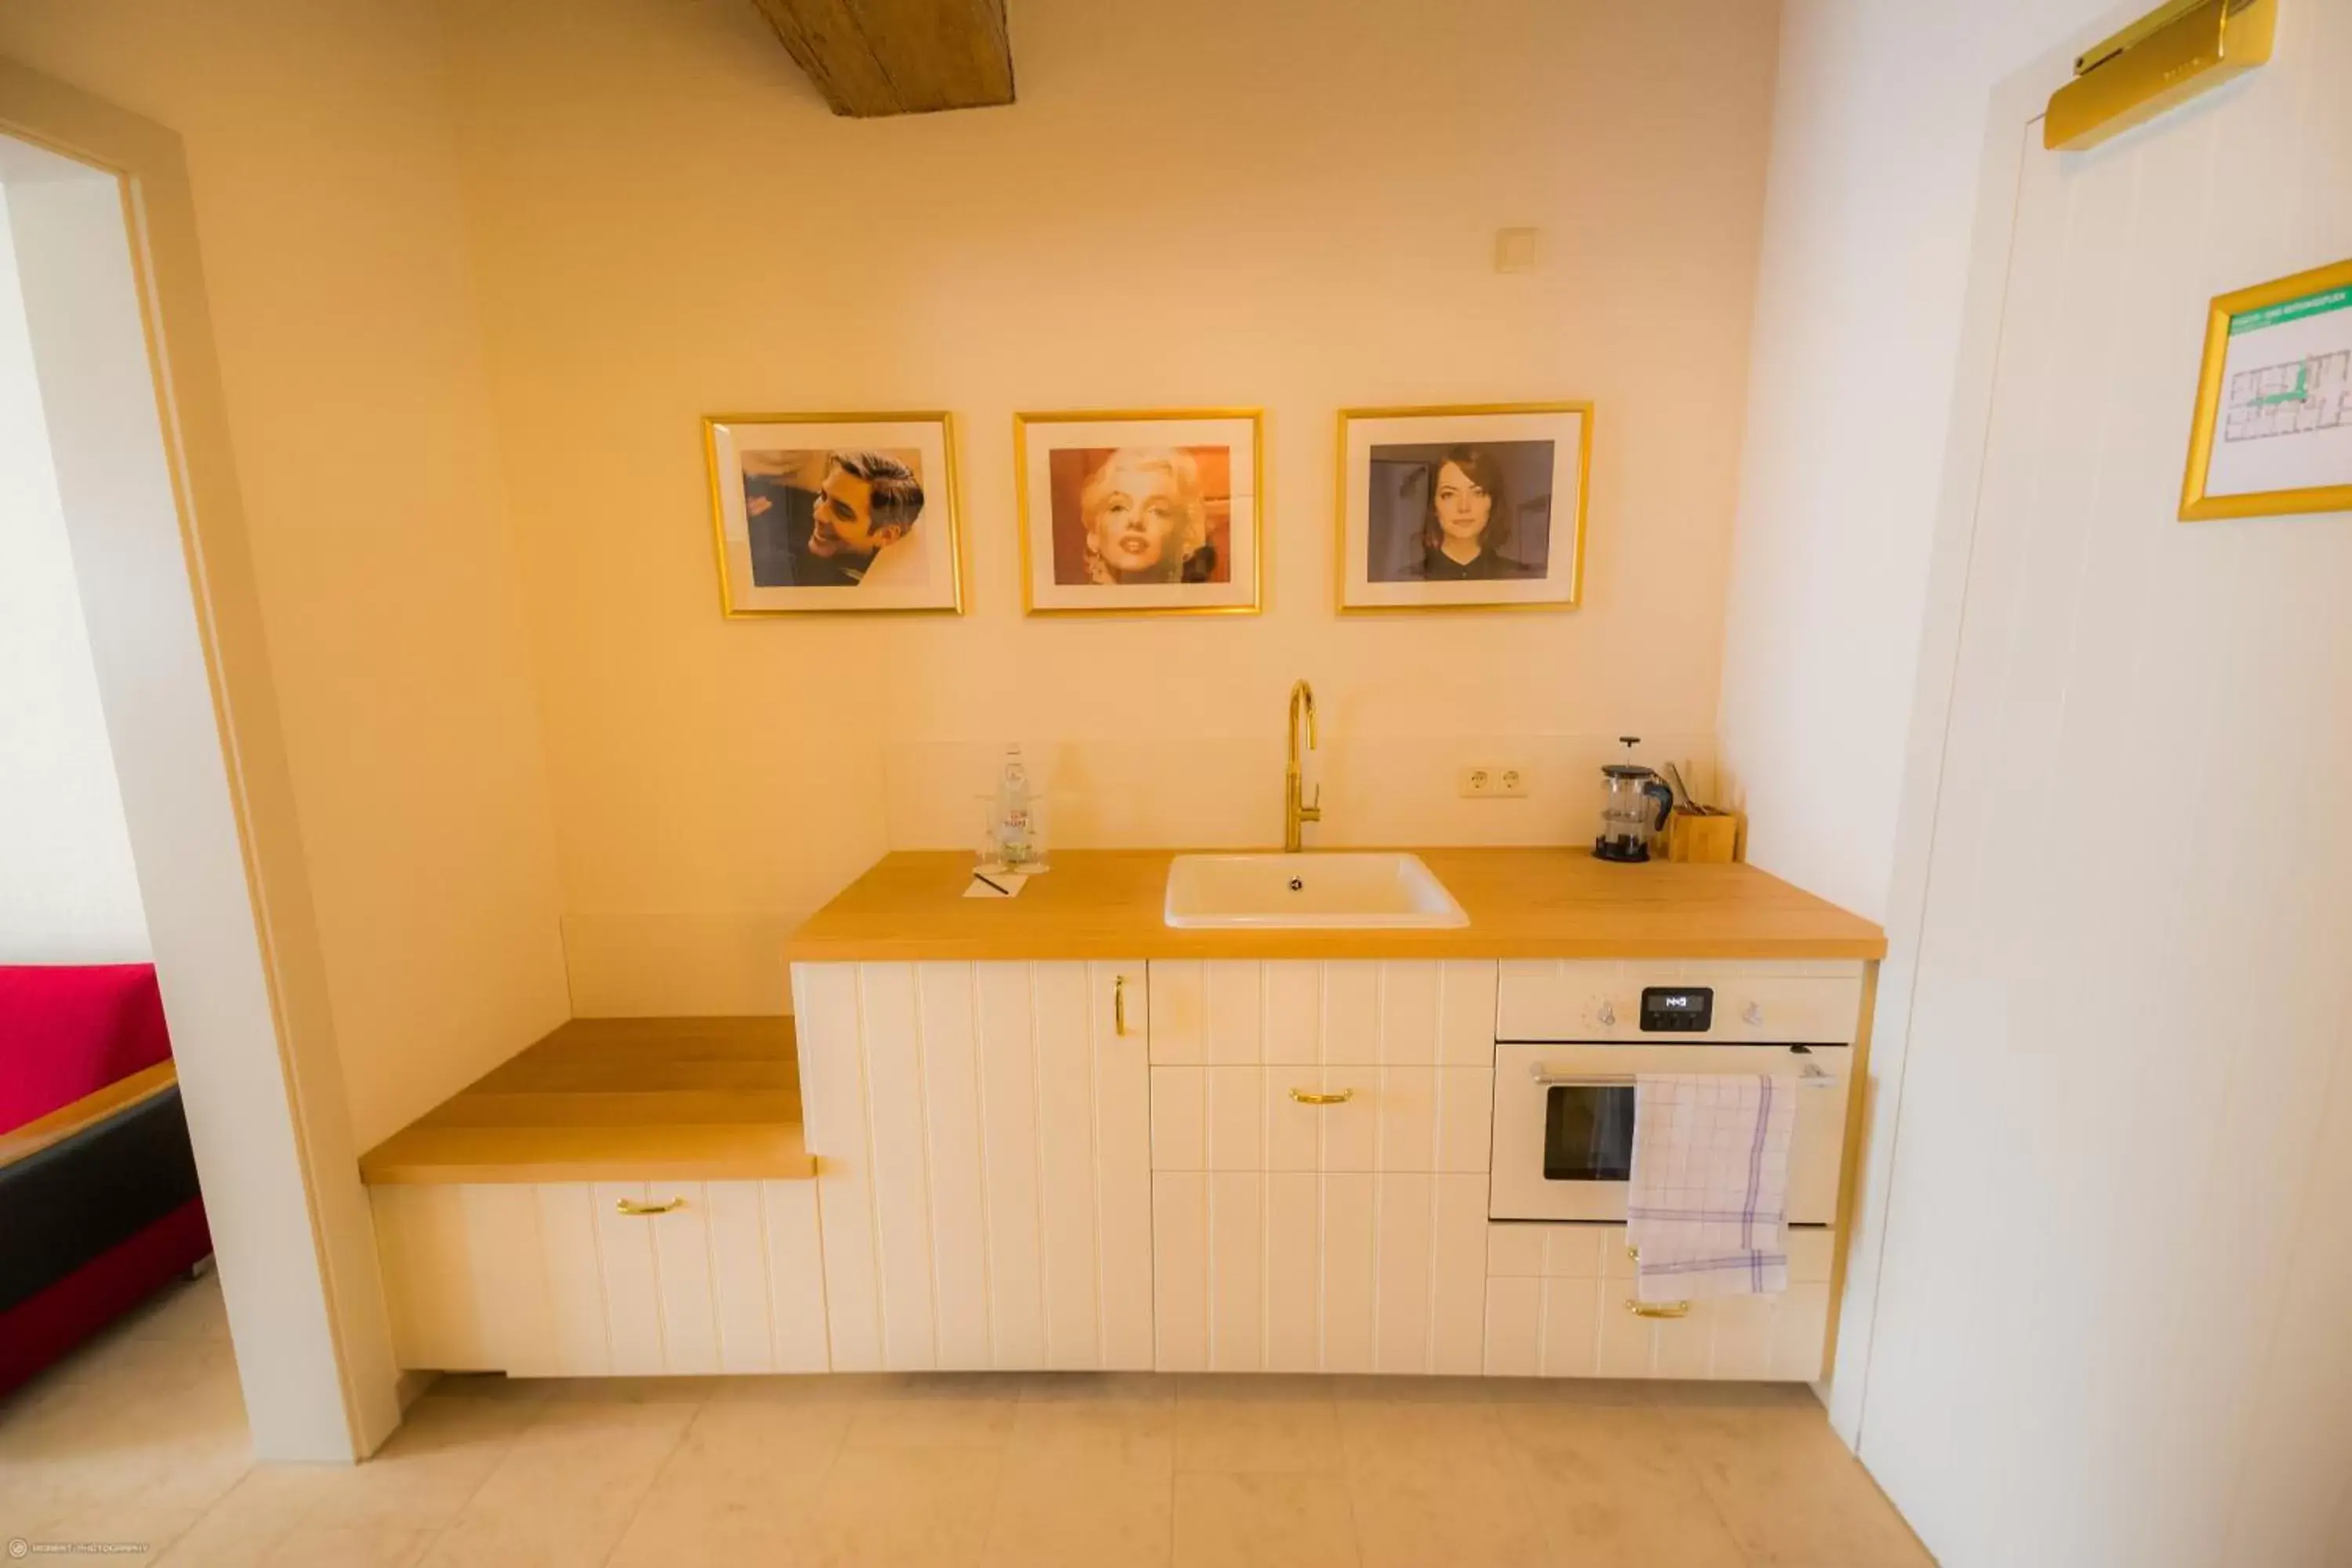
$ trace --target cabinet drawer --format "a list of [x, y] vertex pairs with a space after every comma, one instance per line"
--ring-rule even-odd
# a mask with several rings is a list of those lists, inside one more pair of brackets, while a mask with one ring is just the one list
[[1304, 1065], [1491, 1066], [1495, 1034], [1496, 964], [1490, 961], [1459, 962], [1161, 961], [1150, 964], [1150, 1059], [1156, 1065]]
[[1486, 1190], [1482, 1174], [1160, 1173], [1153, 1176], [1155, 1368], [1164, 1372], [1304, 1372], [1475, 1375], [1481, 1365], [1484, 1288], [1478, 1267]]
[[[1152, 1164], [1157, 1171], [1486, 1173], [1492, 1129], [1492, 1069], [1486, 1068], [1328, 1066], [1156, 1066], [1151, 1072]], [[1342, 1097], [1318, 1104], [1307, 1097]]]
[[1777, 1296], [1722, 1297], [1693, 1301], [1685, 1318], [1650, 1319], [1633, 1314], [1633, 1271], [1620, 1226], [1489, 1224], [1485, 1369], [1487, 1375], [1795, 1381], [1816, 1380], [1824, 1358], [1835, 1233], [1813, 1226], [1790, 1229], [1790, 1289]]
[[[828, 1365], [814, 1186], [806, 1181], [387, 1185], [370, 1189], [398, 1362], [405, 1369], [501, 1371], [515, 1375], [671, 1374], [821, 1371]], [[622, 1204], [661, 1212], [623, 1213]]]
[[[1496, 1038], [1510, 1042], [1651, 1040], [1671, 1043], [1851, 1043], [1856, 1037], [1862, 996], [1862, 965], [1857, 962], [1765, 963], [1654, 961], [1504, 961], [1497, 975]], [[1643, 988], [1661, 985], [1711, 989], [1713, 995], [1711, 1027], [1705, 1031], [1645, 1034], [1639, 1026]]]

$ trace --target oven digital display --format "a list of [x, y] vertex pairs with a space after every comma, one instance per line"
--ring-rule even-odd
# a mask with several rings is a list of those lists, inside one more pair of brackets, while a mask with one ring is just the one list
[[1711, 1026], [1714, 992], [1708, 987], [1645, 987], [1641, 995], [1640, 1029], [1643, 1032], [1707, 1032]]

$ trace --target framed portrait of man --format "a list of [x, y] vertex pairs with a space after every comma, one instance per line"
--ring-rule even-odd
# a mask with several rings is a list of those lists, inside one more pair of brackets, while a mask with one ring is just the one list
[[1261, 605], [1264, 465], [1261, 414], [1255, 409], [1021, 414], [1014, 418], [1014, 452], [1025, 610], [1030, 615], [1255, 614]]
[[1580, 604], [1593, 411], [1587, 403], [1349, 409], [1339, 415], [1339, 607], [1343, 614], [1403, 610], [1571, 608]]
[[717, 415], [703, 419], [723, 614], [731, 616], [844, 612], [960, 613], [962, 605], [961, 555], [951, 418], [947, 413], [833, 415]]

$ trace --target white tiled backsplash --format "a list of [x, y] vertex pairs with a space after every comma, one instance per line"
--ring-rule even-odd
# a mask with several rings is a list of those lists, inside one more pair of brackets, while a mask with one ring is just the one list
[[[886, 742], [879, 747], [885, 832], [874, 838], [870, 823], [843, 824], [821, 878], [792, 865], [808, 903], [784, 899], [732, 910], [575, 910], [564, 915], [563, 932], [573, 1007], [582, 1016], [765, 1013], [784, 1007], [787, 987], [780, 949], [788, 931], [865, 864], [889, 849], [970, 849], [975, 846], [1002, 755], [1002, 742]], [[1612, 735], [1347, 737], [1326, 734], [1323, 747], [1307, 757], [1310, 793], [1320, 783], [1325, 820], [1307, 829], [1308, 847], [1586, 844], [1597, 831], [1601, 764], [1621, 752]], [[1054, 847], [1269, 847], [1281, 843], [1284, 746], [1278, 731], [1264, 737], [1185, 741], [1024, 741], [1024, 756], [1043, 787], [1049, 849]], [[1473, 762], [1525, 769], [1529, 791], [1524, 798], [1463, 799], [1456, 791], [1460, 767]], [[1699, 789], [1715, 787], [1712, 737], [1661, 734], [1644, 739], [1643, 761], [1689, 760]]]
[[[1542, 845], [1588, 842], [1598, 832], [1601, 764], [1623, 754], [1613, 735], [1340, 737], [1329, 736], [1306, 760], [1308, 795], [1322, 787], [1323, 822], [1307, 829], [1308, 845]], [[1045, 791], [1048, 844], [1069, 847], [1258, 847], [1280, 843], [1285, 747], [1278, 735], [1184, 741], [1024, 741], [1024, 760]], [[886, 745], [883, 756], [889, 841], [895, 848], [962, 848], [976, 844], [1002, 755], [1002, 742], [923, 742]], [[1714, 742], [1711, 734], [1645, 736], [1639, 757], [1652, 765], [1669, 759], [1692, 763], [1694, 788], [1714, 789]], [[1521, 768], [1528, 784], [1524, 798], [1465, 798], [1458, 793], [1459, 772], [1472, 763]]]

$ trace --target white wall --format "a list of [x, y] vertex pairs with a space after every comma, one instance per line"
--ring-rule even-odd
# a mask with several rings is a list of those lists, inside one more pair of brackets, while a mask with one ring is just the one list
[[8, 226], [5, 190], [0, 190], [0, 963], [136, 962], [150, 957], [148, 936], [50, 455]]
[[240, 0], [163, 6], [142, 0], [15, 0], [0, 8], [0, 52], [169, 127], [185, 142], [235, 458], [356, 1138], [363, 1148], [388, 1134], [562, 1020], [567, 1005], [549, 780], [482, 343], [437, 29], [423, 9], [391, 0]]
[[[1284, 695], [1304, 675], [1321, 697], [1326, 821], [1315, 842], [1571, 842], [1595, 832], [1595, 767], [1621, 731], [1644, 734], [1655, 755], [1709, 758], [1777, 7], [1761, 0], [1365, 2], [1344, 8], [1247, 0], [1021, 0], [1013, 20], [1021, 101], [1009, 109], [865, 122], [831, 117], [750, 5], [517, 0], [446, 7], [484, 304], [555, 779], [573, 999], [586, 1011], [773, 1009], [783, 1004], [780, 936], [889, 847], [969, 845], [998, 742], [1031, 742], [1054, 774], [1053, 816], [1065, 844], [1264, 844], [1279, 841]], [[1337, 619], [1332, 604], [1334, 412], [1344, 405], [1563, 398], [1598, 403], [1586, 605], [1574, 613]], [[973, 595], [964, 619], [719, 619], [698, 416], [846, 407], [949, 407], [959, 414]], [[1255, 619], [1055, 622], [1020, 616], [1009, 426], [1016, 409], [1203, 405], [1267, 408], [1269, 605]], [[1454, 775], [1467, 761], [1522, 762], [1536, 780], [1525, 802], [1461, 801]], [[1534, 273], [1496, 275], [1492, 236], [1505, 224], [1540, 226], [1548, 261]]]
[[1932, 529], [1939, 490], [1988, 102], [1993, 87], [2032, 57], [2116, 6], [2105, 0], [1790, 0], [1784, 15], [1722, 676], [1721, 763], [1749, 813], [1751, 861], [1872, 919], [1885, 915]]

